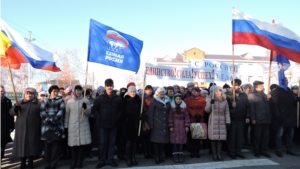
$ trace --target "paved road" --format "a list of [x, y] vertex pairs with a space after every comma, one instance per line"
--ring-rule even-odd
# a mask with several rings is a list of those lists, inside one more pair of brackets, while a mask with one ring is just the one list
[[[232, 160], [224, 153], [223, 154], [225, 161], [221, 162], [213, 162], [210, 154], [208, 154], [208, 149], [201, 150], [201, 158], [190, 158], [188, 152], [185, 152], [185, 159], [184, 163], [180, 164], [176, 164], [170, 159], [166, 159], [166, 161], [160, 165], [155, 164], [153, 159], [146, 159], [140, 154], [137, 155], [137, 160], [139, 163], [139, 167], [130, 167], [136, 169], [179, 169], [183, 168], [188, 169], [197, 169], [201, 168], [210, 169], [232, 168], [243, 169], [292, 169], [300, 169], [300, 157], [291, 156], [284, 153], [284, 157], [282, 158], [277, 157], [274, 150], [269, 150], [268, 152], [273, 157], [269, 158], [262, 157], [258, 158], [254, 157], [252, 152], [248, 149], [243, 149], [243, 153], [246, 157], [246, 159], [242, 159]], [[11, 144], [7, 146], [5, 154], [7, 158], [3, 159], [1, 167], [5, 169], [12, 168], [19, 168], [20, 163], [18, 158], [11, 156]], [[90, 169], [95, 168], [98, 162], [96, 157], [91, 158], [87, 158], [83, 163], [85, 169]], [[71, 161], [69, 160], [60, 160], [58, 163], [58, 169], [64, 169], [69, 168]], [[41, 158], [34, 161], [35, 169], [43, 169], [45, 164]], [[115, 158], [115, 162], [120, 166], [117, 168], [127, 168], [125, 161], [121, 161]], [[298, 153], [300, 153], [300, 146], [295, 144], [295, 148]], [[104, 169], [108, 169], [112, 167], [109, 166], [105, 166]]]

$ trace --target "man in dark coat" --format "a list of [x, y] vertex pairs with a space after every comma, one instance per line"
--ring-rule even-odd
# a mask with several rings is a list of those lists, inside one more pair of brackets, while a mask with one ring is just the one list
[[[235, 156], [245, 159], [245, 156], [241, 154], [242, 147], [243, 143], [243, 131], [245, 122], [249, 124], [250, 109], [248, 100], [247, 96], [240, 88], [242, 81], [239, 79], [233, 79], [235, 80], [233, 88], [225, 93], [227, 95], [227, 99], [230, 111], [231, 124], [228, 133], [228, 147], [229, 151], [228, 156], [233, 159], [237, 158]], [[235, 90], [235, 96], [233, 96], [233, 91], [231, 90]], [[232, 81], [231, 84], [233, 84]]]
[[[99, 146], [100, 152], [100, 157], [99, 164], [95, 167], [100, 168], [106, 165], [106, 155], [107, 157], [107, 164], [113, 167], [117, 167], [117, 165], [114, 161], [114, 151], [116, 140], [117, 130], [117, 126], [121, 116], [122, 110], [122, 100], [113, 90], [114, 86], [113, 81], [112, 79], [106, 79], [105, 82], [105, 90], [104, 94], [98, 96], [95, 101], [92, 109], [93, 113], [96, 117], [97, 118], [95, 119], [99, 121], [100, 131], [100, 142]], [[108, 147], [108, 152], [107, 150]]]
[[[286, 141], [287, 154], [298, 156], [294, 150], [293, 146], [294, 128], [297, 124], [297, 116], [296, 107], [297, 101], [294, 97], [292, 90], [287, 87], [288, 88], [277, 87], [276, 89], [272, 91], [272, 99], [275, 107], [274, 108], [274, 114], [277, 124], [278, 127], [276, 133], [276, 155], [279, 157], [283, 157], [281, 150], [282, 144], [282, 136], [285, 131]], [[286, 78], [286, 82], [288, 85], [288, 82]]]
[[12, 142], [12, 140], [10, 134], [13, 131], [14, 127], [14, 119], [13, 117], [9, 115], [9, 110], [11, 109], [12, 105], [12, 104], [11, 100], [6, 97], [5, 94], [6, 92], [4, 86], [1, 85], [0, 89], [1, 93], [1, 159], [4, 158], [4, 154], [6, 145], [8, 142]]
[[264, 85], [263, 87], [264, 82], [258, 81], [254, 81], [253, 83], [254, 89], [254, 91], [249, 94], [248, 97], [249, 102], [250, 106], [250, 118], [253, 125], [254, 131], [254, 153], [255, 157], [260, 157], [260, 155], [262, 155], [266, 157], [271, 157], [267, 152], [269, 137], [269, 126], [271, 122], [271, 115], [270, 113], [268, 99], [272, 97], [269, 93], [267, 96], [264, 92]]
[[[15, 135], [13, 145], [13, 150], [12, 155], [17, 156], [21, 158], [21, 168], [26, 169], [26, 159], [28, 158], [28, 168], [33, 168], [33, 157], [39, 154], [41, 146], [40, 144], [41, 126], [40, 109], [40, 105], [36, 96], [38, 94], [34, 88], [29, 87], [24, 90], [24, 99], [17, 102], [19, 103], [10, 109], [10, 115], [17, 116], [15, 126]], [[20, 117], [18, 114], [20, 111]]]

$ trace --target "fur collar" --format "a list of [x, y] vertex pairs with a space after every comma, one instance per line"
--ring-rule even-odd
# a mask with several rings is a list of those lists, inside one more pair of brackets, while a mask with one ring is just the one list
[[[186, 108], [186, 104], [182, 99], [181, 105], [180, 103], [180, 108], [185, 109]], [[173, 102], [171, 102], [171, 106], [172, 108], [176, 108], [175, 101]]]
[[157, 96], [155, 94], [154, 99], [155, 99], [159, 102], [165, 105], [167, 105], [165, 104], [169, 102], [169, 97], [165, 95], [164, 96], [164, 100], [163, 100]]
[[[219, 100], [215, 95], [214, 99], [217, 101], [225, 101], [226, 99], [226, 94], [222, 93], [221, 98]], [[212, 95], [213, 94], [209, 95], [212, 100]]]

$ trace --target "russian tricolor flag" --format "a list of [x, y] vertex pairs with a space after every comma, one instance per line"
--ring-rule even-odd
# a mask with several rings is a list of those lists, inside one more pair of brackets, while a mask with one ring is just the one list
[[277, 52], [278, 53], [283, 55], [289, 59], [295, 62], [300, 63], [300, 38], [297, 34], [281, 25], [277, 24], [273, 24], [261, 21], [258, 20], [237, 10], [238, 9], [233, 8], [232, 35], [232, 44], [241, 44], [258, 45]]
[[58, 56], [39, 47], [26, 40], [20, 35], [11, 28], [0, 18], [1, 33], [0, 31], [1, 37], [1, 44], [0, 48], [1, 58], [1, 66], [7, 66], [7, 62], [11, 63], [10, 64], [11, 68], [15, 69], [19, 69], [22, 63], [30, 63], [31, 66], [37, 69], [47, 70], [55, 72], [61, 71], [59, 67], [56, 66], [56, 62], [58, 58]]

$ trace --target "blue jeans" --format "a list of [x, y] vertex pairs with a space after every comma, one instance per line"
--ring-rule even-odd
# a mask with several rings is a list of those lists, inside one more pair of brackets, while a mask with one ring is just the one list
[[277, 129], [276, 136], [276, 151], [277, 151], [281, 152], [282, 144], [282, 138], [284, 130], [285, 132], [286, 136], [285, 140], [286, 138], [286, 145], [287, 151], [293, 151], [293, 144], [292, 144], [294, 133], [294, 127], [280, 127]]
[[[100, 148], [100, 155], [99, 153], [100, 159], [100, 161], [99, 162], [103, 164], [106, 163], [106, 155], [107, 157], [107, 161], [108, 163], [112, 163], [114, 160], [114, 152], [116, 139], [117, 131], [117, 127], [109, 129], [101, 128], [100, 129], [100, 145], [99, 150]], [[108, 147], [108, 151], [107, 150]], [[108, 153], [108, 156], [107, 154]]]

